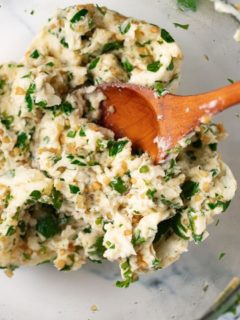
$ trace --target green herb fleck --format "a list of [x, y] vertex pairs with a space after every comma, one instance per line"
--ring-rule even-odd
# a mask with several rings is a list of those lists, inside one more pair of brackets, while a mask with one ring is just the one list
[[89, 254], [94, 255], [100, 258], [103, 258], [104, 253], [106, 249], [103, 244], [103, 239], [104, 237], [102, 236], [100, 237], [98, 237], [93, 245], [90, 247]]
[[129, 31], [131, 27], [131, 23], [130, 22], [126, 24], [124, 23], [119, 26], [119, 31], [120, 29], [121, 34], [125, 34]]
[[61, 37], [60, 43], [61, 43], [63, 47], [68, 48], [69, 48], [69, 46], [64, 37], [62, 39]]
[[189, 26], [189, 24], [184, 24], [174, 23], [174, 26], [177, 27], [181, 28], [185, 30], [188, 30]]
[[21, 149], [25, 149], [26, 148], [26, 144], [28, 139], [27, 134], [24, 132], [20, 132], [22, 133], [18, 134], [17, 141], [15, 145], [15, 147], [17, 147]]
[[86, 136], [85, 129], [84, 131], [83, 127], [81, 127], [79, 132], [79, 136], [83, 137]]
[[92, 228], [91, 225], [87, 225], [89, 226], [86, 226], [83, 230], [84, 233], [88, 233], [88, 234], [92, 232]]
[[195, 228], [196, 230], [195, 223], [195, 219], [197, 218], [196, 214], [194, 217], [194, 213], [193, 209], [190, 209], [188, 212], [188, 216], [190, 227], [192, 232], [192, 236], [195, 243], [197, 244], [202, 241], [203, 236], [204, 232], [201, 234], [196, 234]]
[[122, 62], [123, 69], [127, 72], [129, 73], [132, 72], [132, 71], [134, 68], [132, 64], [126, 59], [126, 60]]
[[187, 10], [196, 11], [197, 9], [197, 1], [199, 0], [177, 0], [178, 7], [182, 10], [184, 11]]
[[115, 244], [111, 243], [110, 241], [106, 241], [106, 243], [105, 244], [108, 249], [115, 249]]
[[227, 253], [222, 252], [219, 254], [219, 258], [217, 259], [222, 260], [223, 259], [226, 254]]
[[107, 43], [103, 46], [102, 51], [103, 54], [106, 53], [110, 52], [114, 50], [118, 50], [122, 48], [123, 48], [123, 41], [115, 41]]
[[182, 186], [182, 190], [181, 197], [185, 199], [190, 200], [192, 196], [199, 192], [199, 183], [189, 180], [186, 180]]
[[132, 238], [132, 241], [131, 241], [134, 246], [138, 246], [144, 243], [145, 243], [146, 239], [145, 241], [145, 238], [141, 237], [141, 230], [137, 229], [139, 230], [136, 230]]
[[35, 190], [31, 192], [30, 197], [34, 200], [36, 201], [40, 199], [42, 195], [40, 191], [39, 190]]
[[109, 186], [114, 190], [121, 194], [124, 194], [128, 189], [121, 177], [116, 177], [115, 179], [110, 182]]
[[14, 120], [14, 117], [10, 115], [8, 115], [5, 113], [4, 113], [0, 116], [1, 122], [6, 128], [7, 129], [9, 130]]
[[2, 90], [6, 84], [6, 81], [2, 79], [0, 79], [0, 90]]
[[160, 82], [161, 81], [156, 81], [154, 84], [154, 89], [156, 92], [158, 96], [162, 96], [167, 93], [167, 91], [164, 83]]
[[123, 274], [124, 280], [122, 281], [118, 281], [116, 282], [116, 286], [120, 288], [125, 288], [129, 287], [130, 283], [132, 283], [134, 281], [133, 278], [133, 274], [131, 270], [130, 264], [128, 259], [120, 265]]
[[73, 108], [71, 103], [67, 101], [63, 102], [60, 106], [61, 107], [61, 111], [67, 115], [68, 115], [75, 109]]
[[63, 200], [62, 194], [57, 190], [56, 191], [55, 186], [52, 190], [51, 197], [52, 195], [52, 202], [55, 209], [59, 210], [61, 208]]
[[37, 49], [33, 51], [30, 56], [31, 58], [36, 59], [40, 57], [40, 54], [38, 50]]
[[173, 43], [174, 41], [174, 40], [170, 34], [169, 33], [169, 32], [164, 29], [161, 29], [161, 35], [162, 39], [168, 43]]
[[77, 132], [75, 131], [71, 131], [73, 130], [69, 131], [67, 134], [67, 137], [74, 138], [75, 137]]
[[25, 97], [25, 101], [27, 105], [27, 107], [30, 113], [32, 110], [34, 102], [31, 95], [34, 93], [35, 93], [36, 89], [36, 85], [33, 83], [32, 82], [27, 90]]
[[146, 195], [147, 195], [149, 199], [154, 200], [155, 199], [155, 195], [157, 191], [156, 189], [148, 189], [146, 193]]
[[151, 63], [147, 65], [147, 70], [151, 72], [157, 72], [159, 70], [162, 65], [160, 62], [161, 61], [158, 61]]
[[78, 186], [74, 185], [71, 185], [70, 183], [69, 187], [70, 191], [72, 194], [76, 194], [80, 192], [80, 190]]
[[88, 10], [86, 9], [82, 9], [76, 13], [71, 19], [70, 21], [71, 23], [75, 23], [80, 21], [84, 19], [84, 17], [88, 14]]
[[108, 141], [107, 147], [109, 151], [109, 156], [113, 157], [114, 156], [121, 152], [125, 146], [128, 142], [128, 140], [122, 140], [114, 141], [116, 140], [112, 140]]
[[231, 200], [225, 202], [218, 200], [216, 201], [218, 202], [212, 203], [208, 203], [209, 208], [212, 210], [213, 210], [218, 207], [222, 207], [224, 213], [227, 210], [231, 202]]
[[167, 68], [167, 71], [172, 71], [174, 68], [174, 63], [172, 58], [171, 61]]
[[53, 67], [54, 65], [54, 63], [52, 62], [48, 62], [46, 65], [46, 66]]
[[185, 240], [187, 240], [190, 238], [186, 235], [187, 229], [181, 222], [181, 215], [182, 214], [178, 213], [173, 217], [171, 226], [174, 232], [180, 237]]
[[10, 226], [7, 231], [6, 234], [6, 236], [13, 236], [11, 235], [15, 234], [16, 230], [15, 227], [11, 226]]
[[42, 235], [46, 238], [48, 239], [56, 235], [60, 230], [58, 224], [57, 219], [55, 215], [51, 213], [46, 213], [48, 214], [44, 217], [39, 219], [36, 226], [36, 230]]
[[98, 217], [95, 221], [96, 226], [97, 225], [101, 225], [103, 221], [103, 217]]
[[90, 63], [88, 67], [90, 71], [91, 70], [94, 69], [96, 67], [100, 60], [100, 57], [96, 57], [98, 58], [93, 59]]
[[208, 145], [212, 152], [213, 151], [217, 151], [217, 148], [218, 144], [216, 143], [212, 143]]
[[227, 79], [229, 83], [233, 84], [235, 81], [229, 78]]

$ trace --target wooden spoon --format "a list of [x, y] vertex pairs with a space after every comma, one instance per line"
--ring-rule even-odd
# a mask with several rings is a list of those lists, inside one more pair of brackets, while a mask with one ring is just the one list
[[151, 89], [139, 86], [127, 84], [106, 84], [99, 87], [107, 98], [102, 104], [102, 113], [101, 124], [110, 129], [114, 132], [117, 138], [124, 137], [128, 137], [132, 142], [134, 148], [138, 148], [149, 153], [153, 160], [157, 163], [163, 160], [166, 155], [166, 151], [172, 148], [182, 139], [195, 130], [198, 125], [204, 121], [204, 116], [211, 116], [232, 106], [240, 102], [240, 81], [228, 86], [211, 92], [193, 96], [180, 96], [169, 94], [163, 96], [159, 96]]

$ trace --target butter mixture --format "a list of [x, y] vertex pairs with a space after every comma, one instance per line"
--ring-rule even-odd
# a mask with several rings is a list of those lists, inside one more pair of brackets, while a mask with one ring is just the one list
[[59, 271], [76, 270], [88, 261], [100, 262], [105, 259], [118, 262], [123, 279], [117, 282], [117, 286], [126, 287], [142, 273], [166, 267], [178, 259], [187, 249], [189, 241], [202, 242], [207, 236], [206, 226], [213, 221], [213, 217], [226, 210], [236, 190], [236, 183], [230, 170], [217, 153], [217, 144], [225, 135], [222, 125], [209, 122], [201, 125], [191, 138], [186, 138], [183, 145], [168, 151], [168, 161], [155, 166], [147, 153], [133, 153], [130, 139], [114, 139], [114, 133], [98, 124], [101, 111], [100, 104], [105, 98], [96, 85], [108, 82], [127, 82], [151, 87], [160, 95], [173, 90], [178, 81], [182, 56], [180, 49], [167, 31], [151, 24], [123, 16], [104, 7], [89, 5], [77, 5], [56, 12], [33, 42], [21, 62], [0, 65], [0, 267], [10, 274], [17, 267], [52, 262]]

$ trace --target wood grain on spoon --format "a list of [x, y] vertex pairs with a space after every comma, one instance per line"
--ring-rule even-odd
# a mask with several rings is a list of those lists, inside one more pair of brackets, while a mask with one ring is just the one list
[[213, 115], [230, 107], [240, 102], [240, 81], [228, 86], [208, 93], [191, 96], [180, 96], [169, 94], [163, 96], [159, 96], [151, 89], [139, 86], [127, 84], [109, 84], [100, 86], [100, 87], [107, 99], [102, 103], [102, 115], [101, 124], [115, 132], [116, 138], [123, 137], [128, 137], [132, 142], [134, 148], [139, 148], [150, 154], [152, 158], [156, 163], [164, 159], [166, 155], [166, 151], [174, 147], [180, 140], [193, 131], [198, 126], [205, 115]]

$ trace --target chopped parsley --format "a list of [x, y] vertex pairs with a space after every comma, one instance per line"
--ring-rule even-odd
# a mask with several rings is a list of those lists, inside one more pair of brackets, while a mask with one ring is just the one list
[[15, 147], [17, 147], [21, 149], [26, 149], [28, 138], [26, 133], [24, 132], [20, 132], [22, 133], [18, 134], [17, 141], [15, 145]]
[[229, 78], [227, 79], [229, 83], [233, 84], [235, 81]]
[[217, 151], [217, 148], [218, 144], [216, 143], [212, 143], [208, 145], [212, 152], [213, 151]]
[[88, 67], [90, 71], [91, 70], [94, 69], [96, 67], [100, 60], [100, 57], [96, 57], [98, 58], [93, 59], [90, 63]]
[[106, 243], [105, 244], [108, 249], [115, 249], [115, 244], [111, 243], [110, 241], [106, 241]]
[[32, 98], [32, 94], [35, 93], [36, 89], [36, 85], [33, 83], [31, 83], [27, 90], [25, 97], [25, 101], [27, 105], [28, 111], [31, 112], [33, 107], [34, 102]]
[[195, 224], [195, 220], [197, 217], [197, 216], [194, 211], [194, 210], [190, 208], [190, 210], [188, 212], [188, 216], [191, 232], [192, 230], [192, 236], [195, 243], [197, 244], [202, 241], [204, 232], [201, 234], [196, 234], [195, 228], [196, 230]]
[[60, 106], [61, 111], [67, 115], [68, 115], [75, 109], [73, 108], [71, 103], [67, 101], [64, 101]]
[[115, 177], [114, 180], [111, 181], [109, 185], [112, 189], [116, 191], [120, 194], [124, 194], [128, 189], [121, 177]]
[[174, 23], [174, 26], [177, 27], [181, 28], [185, 30], [188, 30], [189, 26], [189, 24], [184, 24]]
[[78, 186], [74, 185], [71, 185], [70, 183], [69, 187], [70, 191], [72, 194], [76, 194], [80, 192], [80, 190]]
[[79, 136], [83, 137], [87, 135], [86, 134], [83, 128], [84, 127], [81, 127], [79, 132]]
[[213, 210], [218, 207], [222, 207], [223, 212], [225, 212], [228, 208], [231, 202], [231, 200], [229, 201], [224, 202], [219, 200], [218, 200], [214, 203], [208, 203], [208, 207], [212, 210]]
[[84, 17], [88, 14], [88, 10], [86, 9], [82, 9], [76, 13], [71, 19], [70, 22], [72, 23], [76, 23], [84, 19]]
[[64, 37], [62, 39], [61, 37], [60, 43], [61, 43], [63, 47], [68, 48], [69, 48], [69, 46]]
[[120, 288], [125, 288], [129, 287], [130, 283], [132, 283], [134, 281], [133, 278], [133, 273], [130, 266], [129, 259], [128, 259], [120, 265], [121, 269], [124, 279], [123, 281], [118, 281], [116, 282], [116, 286]]
[[42, 195], [40, 191], [39, 190], [35, 190], [31, 192], [30, 197], [34, 200], [36, 201], [40, 199]]
[[30, 56], [31, 58], [36, 59], [40, 57], [40, 54], [38, 50], [37, 49], [33, 51]]
[[211, 172], [213, 177], [217, 176], [218, 174], [218, 170], [216, 169], [211, 169], [210, 172]]
[[104, 253], [106, 250], [106, 249], [103, 244], [103, 240], [104, 238], [105, 237], [101, 236], [97, 238], [95, 242], [90, 248], [89, 254], [94, 255], [100, 258], [103, 258]]
[[152, 268], [155, 270], [161, 269], [160, 260], [156, 258], [152, 261]]
[[113, 157], [114, 156], [121, 152], [125, 146], [128, 142], [128, 140], [120, 140], [116, 141], [114, 140], [110, 140], [109, 142], [108, 140], [107, 147], [109, 151], [109, 156]]
[[56, 191], [55, 186], [52, 190], [51, 197], [52, 195], [52, 199], [53, 207], [58, 210], [61, 208], [63, 200], [62, 194], [57, 190]]
[[167, 85], [159, 81], [156, 81], [154, 84], [154, 89], [158, 96], [162, 96], [167, 93], [167, 91], [165, 85]]
[[15, 227], [11, 226], [10, 226], [7, 231], [6, 234], [6, 236], [13, 236], [11, 235], [15, 234], [16, 230]]
[[122, 63], [122, 66], [125, 71], [129, 73], [132, 72], [132, 71], [134, 68], [132, 64], [126, 59], [126, 61], [125, 59]]
[[167, 169], [166, 168], [165, 173], [164, 180], [167, 181], [168, 181], [174, 177], [175, 173], [176, 161], [175, 159], [171, 159], [169, 163], [169, 165]]
[[147, 195], [149, 199], [154, 200], [155, 199], [155, 195], [157, 191], [156, 189], [148, 189], [146, 193], [146, 195]]
[[112, 41], [114, 42], [109, 42], [104, 45], [102, 49], [102, 53], [104, 53], [102, 54], [110, 52], [114, 50], [118, 50], [122, 48], [123, 48], [123, 41]]
[[4, 87], [6, 83], [7, 82], [3, 79], [0, 79], [0, 89], [1, 91]]
[[187, 200], [190, 200], [192, 196], [194, 196], [198, 191], [199, 193], [199, 183], [189, 180], [186, 180], [182, 186], [182, 190], [181, 197]]
[[198, 0], [177, 0], [178, 7], [182, 10], [184, 11], [187, 10], [196, 11], [197, 9], [197, 4]]
[[173, 43], [174, 41], [174, 40], [167, 30], [163, 29], [161, 29], [161, 35], [162, 39], [168, 43]]
[[46, 66], [53, 67], [54, 65], [54, 63], [52, 62], [48, 62], [46, 65]]
[[132, 238], [132, 241], [131, 241], [134, 246], [137, 246], [142, 244], [146, 241], [145, 238], [141, 237], [141, 230], [138, 229], [137, 232], [136, 230]]
[[222, 260], [226, 254], [225, 252], [221, 252], [219, 255], [219, 258], [217, 259]]
[[91, 225], [86, 226], [83, 230], [83, 232], [88, 234], [92, 232], [92, 228]]
[[128, 24], [124, 23], [119, 26], [119, 31], [120, 29], [121, 34], [125, 34], [129, 31], [131, 27], [131, 23], [130, 22], [126, 23]]
[[10, 129], [11, 126], [14, 120], [14, 117], [10, 115], [8, 115], [5, 113], [4, 113], [0, 116], [1, 122], [6, 128], [6, 129]]
[[187, 240], [190, 238], [185, 234], [187, 233], [187, 229], [181, 222], [181, 213], [177, 213], [171, 220], [171, 226], [175, 234], [182, 238], [182, 239]]
[[172, 58], [171, 61], [167, 68], [167, 71], [172, 71], [174, 68], [174, 63]]
[[44, 209], [46, 209], [42, 212], [46, 215], [38, 219], [36, 227], [36, 230], [47, 239], [51, 238], [57, 234], [60, 230], [56, 213], [53, 207], [45, 204]]
[[75, 137], [77, 132], [75, 131], [71, 131], [73, 130], [69, 131], [68, 130], [67, 137], [72, 138], [74, 138]]
[[147, 65], [147, 70], [151, 72], [157, 72], [160, 68], [162, 65], [160, 62], [161, 61], [156, 61]]
[[181, 204], [174, 202], [168, 199], [163, 195], [161, 195], [160, 200], [162, 203], [168, 207], [173, 208], [171, 209], [176, 209], [176, 210], [181, 208]]

